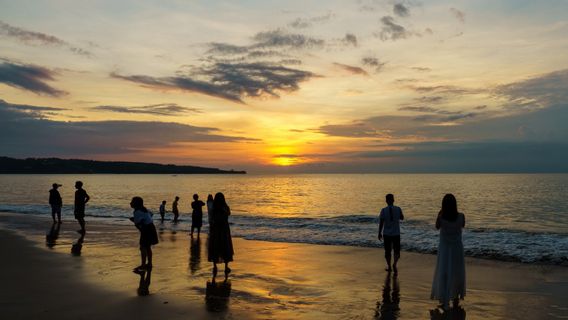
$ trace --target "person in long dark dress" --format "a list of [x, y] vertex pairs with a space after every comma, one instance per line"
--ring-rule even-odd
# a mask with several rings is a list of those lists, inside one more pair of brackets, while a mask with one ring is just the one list
[[217, 273], [217, 263], [225, 263], [225, 273], [226, 277], [232, 271], [229, 267], [229, 262], [233, 261], [234, 252], [228, 219], [230, 215], [230, 209], [226, 202], [223, 193], [217, 193], [214, 198], [212, 219], [213, 224], [210, 228], [208, 247], [208, 261], [213, 262], [213, 276], [215, 277]]

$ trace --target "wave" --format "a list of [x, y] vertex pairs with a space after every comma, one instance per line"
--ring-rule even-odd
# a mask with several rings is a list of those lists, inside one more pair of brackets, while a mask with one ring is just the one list
[[[235, 214], [230, 218], [233, 235], [247, 239], [268, 241], [368, 247], [382, 247], [377, 238], [378, 226], [378, 217], [360, 214], [331, 217], [273, 217]], [[561, 265], [568, 265], [568, 235], [560, 233], [539, 233], [530, 231], [483, 228], [465, 228], [463, 236], [465, 256], [496, 260]], [[401, 229], [402, 246], [403, 250], [422, 253], [436, 254], [438, 242], [438, 233], [430, 222], [411, 219], [403, 222]], [[131, 214], [131, 209], [106, 206], [89, 206], [87, 213], [88, 217], [104, 220], [113, 223], [127, 222]], [[0, 211], [27, 214], [51, 214], [47, 205], [18, 205], [0, 205]], [[190, 222], [187, 215], [182, 215], [180, 224], [176, 226], [177, 230], [189, 230]], [[63, 213], [72, 218], [72, 206], [64, 206]], [[207, 231], [206, 224], [203, 231]]]

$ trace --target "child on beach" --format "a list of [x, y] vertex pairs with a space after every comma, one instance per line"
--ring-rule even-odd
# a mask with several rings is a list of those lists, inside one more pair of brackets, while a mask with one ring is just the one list
[[213, 212], [213, 198], [212, 194], [208, 194], [207, 201], [206, 201], [208, 216], [208, 221], [210, 229], [213, 223], [212, 219], [213, 220], [212, 216]]
[[86, 203], [90, 200], [90, 196], [87, 193], [83, 188], [83, 181], [76, 181], [75, 186], [76, 190], [75, 194], [74, 209], [74, 215], [78, 222], [81, 228], [78, 232], [82, 234], [86, 233], [85, 224], [85, 211]]
[[141, 197], [133, 197], [130, 205], [134, 210], [133, 215], [130, 219], [140, 231], [140, 240], [139, 240], [141, 256], [141, 265], [137, 267], [132, 271], [137, 272], [141, 272], [151, 270], [152, 266], [152, 253], [151, 246], [158, 243], [158, 238], [155, 226], [154, 226], [151, 213], [144, 207], [143, 200]]
[[197, 194], [194, 194], [193, 197], [194, 200], [191, 205], [192, 209], [193, 209], [192, 214], [192, 220], [191, 231], [190, 235], [193, 236], [194, 230], [196, 227], [198, 231], [198, 238], [200, 234], [200, 230], [202, 226], [202, 215], [203, 217], [202, 207], [206, 205], [205, 204], [204, 202], [198, 199], [199, 198]]
[[167, 201], [163, 200], [159, 208], [159, 212], [161, 216], [161, 223], [165, 222], [164, 221], [164, 219], [166, 211], [165, 206], [166, 206], [166, 202]]
[[178, 222], [179, 213], [178, 206], [179, 196], [176, 196], [174, 201], [172, 205], [172, 213], [174, 214], [174, 218], [173, 222], [176, 223]]

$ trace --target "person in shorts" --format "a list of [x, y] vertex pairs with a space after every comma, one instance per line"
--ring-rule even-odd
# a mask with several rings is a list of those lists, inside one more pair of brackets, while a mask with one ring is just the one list
[[75, 194], [74, 209], [74, 215], [78, 222], [81, 228], [78, 232], [83, 234], [86, 232], [85, 225], [85, 209], [86, 203], [91, 199], [87, 193], [83, 188], [83, 181], [76, 181], [75, 186], [76, 190]]
[[[378, 238], [381, 242], [384, 238], [384, 243], [385, 257], [387, 265], [386, 271], [390, 272], [393, 271], [397, 274], [397, 263], [400, 257], [400, 226], [399, 221], [404, 220], [402, 209], [398, 206], [394, 206], [394, 194], [387, 194], [386, 199], [387, 207], [381, 209], [379, 217], [379, 227]], [[391, 254], [394, 250], [394, 262], [391, 268]]]
[[61, 223], [61, 218], [62, 200], [61, 196], [57, 188], [61, 186], [61, 184], [53, 183], [52, 188], [49, 192], [49, 203], [51, 207], [53, 221], [55, 224], [56, 220], [56, 215], [57, 217], [57, 221], [60, 225]]

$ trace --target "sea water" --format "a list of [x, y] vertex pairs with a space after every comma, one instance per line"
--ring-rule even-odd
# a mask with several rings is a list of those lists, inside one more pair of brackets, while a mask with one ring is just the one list
[[[246, 175], [117, 175], [91, 174], [87, 175], [0, 175], [0, 220], [3, 212], [51, 216], [47, 193], [53, 183], [64, 184], [60, 189], [63, 200], [63, 219], [73, 219], [74, 182], [81, 179], [91, 199], [86, 208], [87, 220], [103, 220], [109, 223], [130, 223], [127, 218], [131, 216], [130, 201], [133, 196], [142, 196], [149, 210], [157, 213], [161, 200], [166, 200], [168, 212], [175, 195], [180, 197], [181, 222], [175, 226], [171, 223], [171, 213], [168, 213], [164, 228], [189, 229], [192, 197], [196, 192], [204, 202], [207, 195], [223, 192], [232, 211], [230, 219], [233, 236], [259, 240], [372, 247], [381, 245], [377, 238], [378, 211], [385, 206], [384, 197], [387, 193], [395, 194], [395, 204], [403, 209], [405, 219], [401, 226], [403, 250], [435, 254], [438, 238], [434, 223], [445, 193], [453, 193], [458, 201], [458, 209], [466, 215], [466, 226], [463, 236], [466, 255], [501, 260], [518, 261], [527, 263], [568, 264], [568, 174], [340, 174]], [[208, 229], [205, 217], [204, 233]]]

